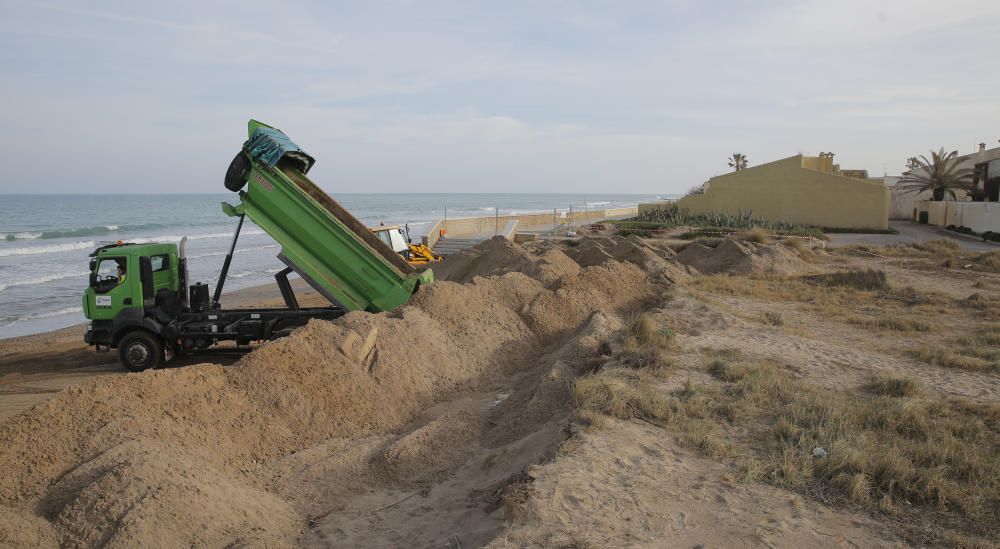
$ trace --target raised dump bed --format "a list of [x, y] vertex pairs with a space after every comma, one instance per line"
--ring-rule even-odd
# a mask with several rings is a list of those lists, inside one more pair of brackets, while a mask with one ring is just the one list
[[223, 202], [223, 210], [230, 216], [246, 215], [283, 247], [278, 257], [322, 295], [346, 310], [387, 311], [404, 304], [420, 285], [433, 282], [433, 274], [429, 269], [418, 273], [398, 254], [369, 231], [366, 227], [309, 179], [306, 175], [315, 161], [279, 130], [252, 119], [248, 125], [249, 138], [231, 165], [226, 177], [226, 188], [239, 192], [240, 204], [235, 206]]

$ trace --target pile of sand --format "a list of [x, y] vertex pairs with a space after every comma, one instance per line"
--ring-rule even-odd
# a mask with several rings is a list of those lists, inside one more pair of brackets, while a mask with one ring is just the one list
[[598, 265], [611, 260], [630, 262], [641, 267], [654, 279], [672, 283], [680, 282], [689, 278], [694, 272], [686, 266], [674, 261], [675, 252], [663, 243], [645, 240], [635, 235], [626, 237], [614, 236], [584, 237], [574, 240], [563, 241], [565, 254], [583, 267]]
[[794, 274], [808, 270], [808, 265], [791, 249], [786, 246], [778, 244], [764, 245], [726, 239], [713, 248], [697, 242], [690, 244], [674, 257], [677, 262], [692, 267], [705, 274], [725, 273], [738, 274], [760, 274], [765, 273]]
[[[314, 321], [285, 339], [268, 343], [228, 369], [211, 364], [92, 379], [0, 424], [0, 542], [79, 546], [206, 545], [293, 545], [306, 527], [305, 517], [284, 499], [268, 491], [268, 469], [281, 459], [332, 440], [368, 440], [389, 434], [444, 397], [489, 380], [509, 377], [523, 368], [536, 367], [541, 353], [575, 353], [589, 333], [612, 324], [606, 317], [637, 307], [657, 291], [638, 262], [666, 261], [655, 252], [617, 239], [603, 246], [637, 261], [623, 262], [608, 260], [583, 268], [555, 246], [528, 250], [503, 240], [490, 240], [468, 257], [442, 266], [443, 279], [472, 280], [469, 284], [442, 281], [422, 289], [408, 305], [388, 314], [351, 313], [334, 322]], [[440, 426], [430, 424], [381, 451], [382, 470], [387, 478], [429, 479], [464, 458], [442, 438]], [[527, 423], [551, 418], [550, 395], [566, 393], [565, 367], [555, 364], [549, 377], [520, 407], [511, 410], [496, 438], [514, 437]], [[458, 414], [448, 421], [450, 434], [456, 424], [475, 429], [474, 421]]]
[[636, 236], [598, 236], [558, 241], [546, 240], [533, 241], [521, 246], [498, 236], [469, 249], [448, 257], [440, 264], [433, 267], [436, 279], [457, 282], [470, 282], [477, 276], [486, 276], [509, 272], [520, 272], [537, 279], [547, 285], [564, 277], [575, 274], [583, 267], [595, 266], [613, 260], [635, 264], [652, 276], [673, 283], [689, 278], [692, 270], [672, 260], [675, 254], [672, 249], [659, 243], [648, 242]]
[[579, 270], [578, 266], [564, 254], [554, 253], [552, 249], [543, 245], [532, 249], [525, 248], [500, 236], [496, 236], [472, 248], [447, 257], [442, 263], [433, 266], [436, 281], [471, 282], [475, 276], [489, 276], [512, 272], [521, 272], [546, 284], [564, 276], [576, 274]]

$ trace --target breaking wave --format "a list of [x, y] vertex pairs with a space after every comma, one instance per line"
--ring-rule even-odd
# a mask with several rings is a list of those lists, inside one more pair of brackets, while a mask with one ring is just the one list
[[69, 278], [80, 278], [88, 276], [89, 271], [66, 271], [68, 272], [56, 273], [47, 275], [43, 275], [35, 278], [10, 281], [4, 283], [0, 283], [0, 291], [10, 288], [22, 286], [29, 286], [38, 285]]
[[57, 244], [42, 246], [22, 247], [16, 248], [0, 249], [0, 257], [4, 257], [20, 255], [31, 255], [63, 252], [94, 248], [96, 245], [95, 241], [80, 242], [61, 244]]
[[0, 240], [12, 241], [21, 240], [50, 239], [105, 235], [120, 232], [131, 232], [162, 228], [168, 226], [160, 223], [149, 223], [151, 224], [128, 225], [106, 225], [65, 229], [59, 229], [0, 233]]

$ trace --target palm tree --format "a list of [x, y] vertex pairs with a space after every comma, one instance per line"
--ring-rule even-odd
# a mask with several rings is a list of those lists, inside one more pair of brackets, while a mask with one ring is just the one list
[[906, 162], [906, 170], [912, 170], [917, 168], [921, 166], [920, 165], [918, 158], [914, 156], [915, 157], [909, 157]]
[[944, 199], [946, 193], [951, 195], [952, 199], [958, 198], [956, 192], [970, 193], [974, 184], [972, 180], [973, 170], [969, 168], [959, 168], [960, 161], [956, 150], [946, 154], [942, 147], [938, 152], [931, 151], [930, 161], [924, 155], [920, 156], [916, 167], [912, 169], [902, 177], [896, 187], [904, 193], [915, 193], [931, 191], [933, 201], [940, 201]]
[[736, 171], [738, 171], [747, 167], [747, 160], [746, 156], [742, 153], [733, 153], [729, 159], [728, 165]]

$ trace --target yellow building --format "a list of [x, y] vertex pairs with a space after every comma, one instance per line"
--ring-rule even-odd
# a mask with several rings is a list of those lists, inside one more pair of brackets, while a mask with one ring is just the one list
[[[734, 215], [748, 210], [757, 218], [823, 227], [884, 230], [888, 228], [890, 192], [881, 179], [860, 179], [861, 170], [848, 170], [845, 175], [833, 161], [833, 153], [823, 153], [816, 157], [795, 156], [711, 178], [704, 186], [702, 194], [691, 194], [678, 201], [678, 206], [694, 213], [724, 212]], [[639, 212], [657, 207], [657, 204], [639, 204]]]

